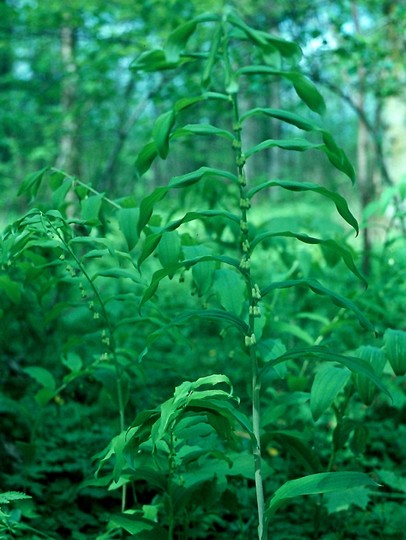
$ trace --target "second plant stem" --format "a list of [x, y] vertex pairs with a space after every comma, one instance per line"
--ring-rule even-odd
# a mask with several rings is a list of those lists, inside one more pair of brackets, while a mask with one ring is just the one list
[[251, 269], [251, 250], [249, 240], [249, 234], [248, 211], [250, 207], [250, 201], [247, 196], [245, 166], [245, 160], [242, 150], [241, 127], [237, 94], [233, 93], [231, 97], [233, 109], [233, 127], [235, 138], [233, 146], [235, 150], [239, 185], [241, 219], [240, 223], [241, 237], [241, 257], [240, 268], [247, 285], [249, 305], [249, 312], [248, 321], [249, 331], [245, 338], [245, 345], [249, 351], [251, 367], [252, 415], [252, 422], [254, 438], [252, 444], [255, 472], [255, 483], [258, 518], [258, 540], [267, 540], [267, 530], [265, 516], [265, 508], [262, 471], [262, 461], [260, 437], [260, 378], [258, 360], [256, 349], [255, 326], [256, 318], [260, 316], [259, 303], [261, 297], [259, 288], [252, 276]]

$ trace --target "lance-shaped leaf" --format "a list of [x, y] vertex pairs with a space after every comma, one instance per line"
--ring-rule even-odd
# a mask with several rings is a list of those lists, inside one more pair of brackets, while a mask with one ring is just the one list
[[45, 173], [49, 171], [51, 167], [45, 167], [34, 173], [31, 173], [24, 178], [20, 187], [18, 191], [18, 195], [25, 193], [31, 196], [35, 197], [37, 193]]
[[369, 363], [361, 358], [354, 357], [331, 352], [326, 347], [316, 346], [292, 349], [291, 350], [276, 358], [267, 363], [263, 369], [294, 359], [314, 358], [330, 362], [338, 362], [354, 373], [364, 375], [370, 380], [386, 395], [390, 398], [390, 394], [382, 382], [380, 377], [375, 372]]
[[347, 202], [342, 196], [323, 187], [317, 184], [308, 182], [285, 181], [271, 180], [260, 184], [247, 192], [247, 197], [251, 199], [254, 195], [263, 190], [272, 187], [280, 187], [287, 190], [299, 192], [302, 191], [311, 191], [323, 196], [333, 201], [338, 212], [343, 218], [356, 232], [358, 235], [359, 231], [358, 222], [350, 211]]
[[227, 20], [234, 26], [239, 29], [256, 45], [263, 49], [266, 53], [270, 45], [277, 49], [280, 54], [285, 58], [290, 60], [292, 62], [299, 62], [302, 56], [301, 48], [294, 42], [288, 41], [273, 35], [253, 28], [247, 25], [234, 11], [231, 11], [227, 16]]
[[401, 376], [406, 373], [406, 332], [401, 330], [387, 329], [384, 335], [385, 352], [391, 366], [395, 374]]
[[174, 274], [178, 269], [183, 268], [188, 269], [199, 263], [204, 262], [213, 261], [227, 264], [239, 269], [239, 261], [230, 257], [213, 255], [204, 255], [193, 259], [188, 259], [158, 271], [154, 273], [150, 284], [145, 291], [140, 303], [140, 309], [155, 293], [159, 285], [160, 281], [171, 274]]
[[154, 125], [152, 134], [154, 141], [158, 154], [162, 159], [166, 159], [169, 152], [169, 139], [171, 132], [171, 130], [175, 122], [176, 117], [174, 110], [169, 111], [164, 113], [157, 118]]
[[159, 232], [148, 235], [146, 238], [138, 259], [138, 267], [153, 253], [158, 246], [161, 238], [164, 233], [174, 231], [185, 223], [196, 220], [201, 220], [203, 221], [212, 219], [216, 217], [224, 218], [233, 221], [238, 224], [240, 220], [235, 214], [219, 210], [206, 210], [208, 211], [192, 212], [188, 212], [181, 218], [170, 223], [161, 229]]
[[124, 236], [127, 243], [128, 249], [130, 251], [134, 248], [138, 241], [139, 235], [137, 229], [137, 225], [139, 218], [139, 208], [120, 208], [118, 212], [118, 219], [119, 227]]
[[130, 69], [133, 71], [137, 71], [150, 72], [174, 69], [187, 62], [191, 61], [190, 57], [186, 58], [184, 57], [174, 61], [169, 61], [164, 50], [160, 49], [153, 50], [147, 51], [138, 56], [130, 65]]
[[197, 21], [198, 20], [194, 19], [181, 25], [174, 30], [168, 37], [165, 49], [166, 55], [168, 62], [178, 62], [181, 53], [186, 45], [188, 40], [195, 30], [197, 25]]
[[210, 47], [210, 51], [206, 62], [204, 68], [202, 76], [202, 86], [205, 88], [209, 86], [211, 78], [213, 68], [216, 62], [217, 57], [222, 40], [223, 32], [223, 25], [221, 21], [219, 21], [216, 26], [212, 37]]
[[310, 405], [312, 415], [314, 420], [317, 421], [324, 412], [331, 404], [348, 381], [351, 375], [349, 370], [329, 365], [324, 365], [316, 374], [311, 388]]
[[218, 136], [223, 137], [233, 142], [235, 139], [234, 135], [230, 132], [226, 130], [218, 128], [209, 124], [189, 124], [180, 128], [173, 132], [172, 137], [175, 138], [193, 135], [197, 135]]
[[[356, 350], [356, 355], [370, 363], [377, 376], [381, 376], [387, 360], [383, 352], [380, 348], [369, 346], [363, 346]], [[376, 393], [376, 387], [369, 379], [362, 375], [358, 374], [355, 377], [355, 381], [356, 387], [361, 399], [367, 406], [371, 405]]]
[[356, 305], [348, 299], [321, 285], [317, 280], [302, 278], [303, 279], [291, 280], [287, 280], [280, 282], [275, 282], [264, 288], [261, 292], [262, 296], [264, 296], [272, 290], [282, 288], [286, 288], [298, 286], [302, 286], [307, 287], [317, 294], [328, 297], [335, 305], [352, 311], [356, 316], [363, 327], [370, 331], [375, 331], [375, 329], [371, 322], [370, 322]]
[[240, 318], [223, 310], [212, 309], [208, 310], [188, 310], [171, 320], [172, 321], [165, 325], [159, 324], [160, 328], [152, 332], [148, 336], [148, 346], [164, 334], [169, 333], [171, 329], [180, 326], [182, 326], [187, 323], [192, 319], [198, 319], [223, 322], [228, 326], [233, 326], [244, 335], [249, 334], [249, 326]]
[[305, 139], [295, 138], [285, 140], [279, 139], [270, 139], [266, 140], [255, 146], [250, 148], [244, 152], [245, 157], [249, 158], [253, 155], [263, 150], [270, 148], [276, 147], [281, 148], [287, 150], [300, 151], [304, 151], [312, 149], [317, 149], [319, 150], [324, 148], [324, 144], [316, 144], [312, 143]]
[[186, 98], [182, 98], [175, 103], [174, 109], [176, 113], [185, 109], [197, 103], [204, 101], [213, 100], [217, 100], [230, 102], [230, 97], [226, 94], [215, 92], [205, 92], [199, 96], [188, 97]]
[[269, 232], [263, 233], [254, 238], [250, 245], [252, 250], [261, 242], [269, 238], [276, 237], [288, 237], [295, 238], [303, 243], [320, 245], [326, 249], [332, 252], [342, 259], [351, 272], [361, 280], [367, 288], [367, 281], [357, 268], [355, 264], [350, 250], [346, 247], [341, 245], [335, 241], [330, 239], [326, 240], [319, 239], [302, 233], [296, 233], [289, 231], [282, 231], [278, 232]]
[[156, 146], [155, 142], [148, 142], [142, 149], [139, 153], [136, 160], [135, 165], [136, 170], [139, 176], [141, 176], [147, 171], [148, 171], [156, 157], [158, 156], [158, 150]]
[[220, 303], [225, 310], [238, 316], [240, 315], [246, 299], [246, 285], [240, 273], [227, 268], [226, 268], [216, 270], [214, 277], [214, 289], [216, 292], [219, 299]]
[[283, 109], [265, 108], [258, 108], [251, 109], [241, 115], [240, 122], [243, 123], [247, 119], [253, 116], [260, 115], [264, 115], [272, 117], [293, 125], [298, 128], [305, 131], [320, 131], [321, 127], [317, 123], [313, 122], [302, 116]]
[[288, 481], [275, 492], [266, 510], [266, 517], [268, 518], [278, 510], [281, 506], [292, 498], [305, 495], [312, 495], [343, 491], [360, 486], [378, 486], [368, 475], [358, 472], [331, 472], [329, 473], [319, 473], [293, 480]]
[[285, 110], [268, 108], [255, 108], [248, 111], [241, 116], [241, 123], [252, 116], [259, 114], [269, 116], [290, 124], [304, 131], [311, 131], [320, 133], [324, 144], [317, 148], [324, 152], [331, 163], [339, 170], [343, 172], [350, 178], [353, 183], [355, 182], [355, 172], [350, 162], [343, 149], [339, 147], [331, 134], [316, 123], [300, 115]]
[[299, 72], [291, 72], [278, 70], [264, 65], [253, 65], [240, 68], [237, 73], [241, 75], [254, 75], [259, 74], [283, 77], [291, 82], [297, 94], [304, 103], [312, 110], [320, 114], [324, 113], [326, 108], [324, 100], [314, 84], [309, 79]]

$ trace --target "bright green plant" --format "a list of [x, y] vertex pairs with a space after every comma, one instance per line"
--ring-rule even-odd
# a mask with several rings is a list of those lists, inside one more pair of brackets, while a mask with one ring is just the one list
[[[214, 484], [228, 475], [218, 463], [216, 475], [201, 468], [193, 473], [198, 480], [189, 484], [185, 479], [196, 463], [195, 448], [185, 437], [184, 426], [195, 416], [204, 430], [211, 426], [218, 435], [231, 439], [236, 430], [242, 430], [250, 440], [258, 517], [258, 539], [267, 540], [274, 513], [284, 503], [295, 496], [339, 492], [374, 483], [361, 472], [333, 472], [337, 452], [347, 440], [350, 430], [343, 436], [348, 404], [354, 390], [349, 383], [352, 371], [358, 378], [358, 385], [371, 383], [386, 392], [372, 363], [360, 357], [349, 356], [317, 344], [288, 351], [280, 340], [263, 338], [264, 329], [272, 325], [273, 315], [268, 299], [273, 291], [293, 287], [303, 287], [332, 300], [334, 304], [352, 312], [365, 328], [373, 330], [372, 326], [352, 302], [309, 276], [273, 281], [268, 278], [275, 270], [262, 267], [260, 245], [276, 237], [291, 238], [303, 243], [317, 245], [336, 259], [340, 259], [357, 278], [364, 279], [355, 266], [350, 249], [342, 242], [312, 236], [297, 230], [276, 230], [267, 224], [254, 228], [252, 217], [256, 202], [264, 191], [277, 188], [301, 193], [311, 192], [320, 196], [320, 204], [333, 203], [341, 217], [358, 233], [358, 225], [342, 196], [315, 183], [274, 179], [259, 183], [248, 175], [246, 165], [258, 152], [275, 147], [288, 151], [319, 151], [337, 169], [354, 181], [353, 168], [330, 134], [315, 121], [287, 110], [255, 107], [241, 110], [245, 87], [252, 80], [281, 80], [293, 88], [302, 102], [315, 113], [324, 113], [324, 102], [316, 87], [295, 68], [302, 53], [297, 45], [249, 27], [231, 10], [222, 16], [205, 15], [184, 24], [170, 35], [165, 48], [145, 52], [132, 65], [133, 71], [144, 72], [178, 69], [197, 62], [200, 70], [202, 92], [179, 100], [156, 120], [152, 140], [138, 153], [137, 166], [140, 175], [146, 173], [156, 158], [166, 159], [179, 139], [204, 136], [226, 138], [234, 152], [234, 162], [220, 169], [208, 165], [169, 179], [167, 185], [157, 188], [140, 203], [137, 234], [146, 234], [137, 265], [142, 269], [151, 255], [156, 252], [162, 267], [156, 270], [141, 299], [141, 310], [151, 301], [159, 302], [159, 287], [163, 279], [192, 268], [192, 287], [203, 300], [202, 308], [178, 312], [164, 330], [168, 331], [195, 318], [217, 322], [231, 343], [233, 331], [241, 336], [240, 361], [246, 361], [251, 373], [251, 418], [247, 417], [238, 408], [229, 377], [219, 374], [203, 377], [194, 382], [185, 382], [175, 390], [174, 397], [148, 413], [140, 413], [130, 429], [114, 439], [103, 457], [99, 473], [114, 454], [116, 462], [110, 477], [114, 483], [138, 479], [137, 471], [147, 467], [141, 456], [149, 452], [161, 463], [153, 474], [161, 477], [164, 466], [165, 480], [150, 479], [164, 492], [163, 502], [168, 516], [168, 538], [183, 537], [176, 529], [176, 521], [187, 507], [199, 484], [210, 482], [214, 500], [226, 489]], [[272, 369], [284, 377], [286, 362], [314, 358], [326, 362], [315, 377], [310, 396], [311, 413], [318, 420], [345, 387], [343, 402], [335, 408], [337, 425], [328, 470], [284, 483], [268, 500], [264, 492], [264, 442], [266, 435], [261, 425], [261, 382]], [[192, 207], [175, 219], [162, 224], [155, 207], [173, 191], [189, 191], [208, 179], [221, 184], [228, 197], [218, 199], [216, 207], [202, 210]], [[321, 140], [313, 142], [306, 138], [268, 139], [244, 148], [245, 126], [259, 116], [265, 116], [311, 134]], [[208, 238], [201, 241], [187, 232], [190, 222], [219, 223], [216, 230], [231, 229], [234, 246], [225, 253], [217, 234], [217, 244]], [[190, 51], [188, 45], [200, 28], [207, 25], [212, 28], [208, 52]], [[131, 533], [159, 527], [141, 513], [120, 524]], [[218, 106], [222, 126], [199, 122], [199, 111]], [[304, 441], [300, 433], [273, 433], [273, 438], [291, 439], [304, 454]], [[197, 122], [184, 125], [183, 120], [187, 113], [198, 107]], [[162, 335], [163, 328], [148, 337], [149, 347]], [[185, 524], [182, 533], [189, 538], [194, 537]], [[224, 448], [218, 460], [227, 460]], [[267, 203], [266, 212], [272, 211], [272, 203]], [[199, 452], [214, 454], [210, 446], [204, 451]], [[160, 504], [154, 506], [154, 513], [160, 512]]]

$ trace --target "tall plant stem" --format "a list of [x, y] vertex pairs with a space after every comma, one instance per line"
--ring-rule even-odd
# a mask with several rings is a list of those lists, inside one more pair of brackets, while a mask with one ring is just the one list
[[[123, 371], [117, 356], [115, 339], [113, 327], [105, 306], [103, 299], [93, 281], [79, 258], [67, 242], [57, 227], [52, 222], [48, 220], [49, 225], [65, 247], [69, 254], [75, 262], [81, 273], [86, 280], [92, 291], [100, 307], [101, 316], [105, 323], [108, 335], [104, 338], [104, 342], [107, 346], [113, 360], [116, 378], [116, 384], [120, 431], [124, 431], [125, 427], [125, 409], [124, 398], [122, 390], [122, 377]], [[126, 498], [127, 486], [123, 484], [121, 500], [122, 511], [124, 511], [126, 506]]]
[[233, 93], [231, 97], [233, 108], [233, 128], [235, 136], [234, 146], [236, 153], [236, 161], [239, 182], [241, 218], [240, 226], [241, 232], [241, 259], [240, 268], [247, 284], [249, 303], [249, 334], [245, 336], [245, 345], [249, 350], [251, 365], [252, 416], [253, 431], [254, 437], [252, 448], [255, 470], [255, 483], [258, 517], [258, 540], [267, 540], [267, 530], [265, 516], [265, 506], [262, 473], [262, 461], [260, 437], [260, 377], [258, 361], [256, 350], [255, 327], [256, 318], [260, 316], [258, 303], [260, 299], [260, 292], [251, 272], [251, 250], [249, 242], [249, 231], [248, 212], [251, 204], [247, 196], [247, 181], [245, 171], [245, 160], [242, 150], [241, 128], [237, 94]]

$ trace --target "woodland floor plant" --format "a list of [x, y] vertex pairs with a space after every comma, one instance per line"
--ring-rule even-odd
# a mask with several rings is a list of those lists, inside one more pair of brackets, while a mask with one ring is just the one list
[[[136, 163], [139, 184], [161, 160], [167, 160], [166, 183], [151, 190], [140, 202], [132, 195], [114, 201], [61, 170], [47, 168], [26, 178], [20, 191], [35, 196], [46, 178], [52, 193], [52, 210], [40, 204], [7, 229], [2, 242], [3, 265], [15, 267], [26, 282], [41, 277], [38, 294], [43, 304], [55, 306], [45, 315], [49, 325], [68, 309], [67, 327], [75, 332], [60, 349], [62, 364], [57, 374], [41, 366], [28, 367], [23, 371], [41, 387], [34, 398], [43, 411], [86, 376], [101, 384], [116, 412], [116, 434], [98, 456], [97, 476], [82, 483], [83, 490], [103, 487], [120, 494], [121, 512], [110, 516], [106, 530], [97, 536], [98, 540], [131, 536], [143, 539], [255, 538], [259, 540], [289, 538], [286, 527], [280, 536], [276, 512], [300, 495], [314, 495], [311, 520], [305, 506], [300, 514], [304, 537], [319, 538], [323, 508], [349, 508], [361, 493], [365, 502], [377, 485], [357, 462], [352, 471], [346, 453], [343, 462], [337, 459], [350, 438], [354, 456], [365, 446], [365, 427], [348, 413], [356, 394], [358, 403], [372, 404], [377, 388], [389, 395], [380, 378], [388, 359], [397, 376], [405, 373], [406, 332], [387, 330], [381, 348], [365, 346], [354, 352], [327, 347], [322, 341], [339, 327], [338, 320], [355, 320], [373, 337], [374, 327], [352, 301], [305, 272], [296, 256], [291, 268], [286, 268], [274, 241], [285, 240], [312, 246], [365, 285], [365, 280], [354, 263], [352, 250], [341, 240], [310, 235], [308, 230], [280, 227], [272, 218], [275, 202], [270, 193], [280, 190], [318, 198], [318, 213], [331, 208], [358, 234], [358, 225], [343, 196], [308, 179], [306, 170], [301, 179], [264, 179], [264, 173], [256, 170], [256, 155], [275, 147], [287, 152], [314, 152], [354, 183], [355, 173], [343, 150], [314, 117], [325, 112], [325, 102], [313, 83], [297, 69], [302, 50], [295, 44], [246, 25], [232, 9], [220, 14], [206, 14], [187, 22], [171, 33], [164, 48], [145, 52], [131, 64], [136, 77], [151, 73], [189, 73], [194, 94], [188, 93], [155, 120], [151, 140], [140, 150]], [[278, 322], [278, 295], [297, 290], [307, 299], [314, 293], [340, 309], [331, 321], [321, 314], [302, 311], [303, 316], [323, 323], [326, 329], [313, 338], [297, 325]], [[200, 168], [173, 177], [170, 173], [171, 159], [180, 160], [188, 144], [198, 144], [202, 137], [225, 141], [223, 165], [212, 164], [210, 154]], [[298, 103], [311, 111], [306, 117], [286, 108], [250, 106], [252, 93], [271, 83], [281, 84], [283, 95], [296, 94]], [[172, 376], [176, 386], [173, 396], [162, 403], [164, 368], [176, 353], [186, 374], [195, 349], [198, 377], [191, 381]], [[299, 132], [297, 137], [251, 140], [258, 118], [289, 126], [288, 133]], [[157, 362], [158, 397], [153, 402], [142, 374], [149, 361]], [[329, 448], [317, 450], [313, 434], [326, 414], [330, 424]], [[0, 281], [10, 301], [17, 303], [22, 293], [7, 272]], [[300, 418], [295, 427], [287, 426], [284, 418], [293, 407]], [[217, 348], [228, 358], [219, 369], [212, 370]], [[293, 457], [294, 465], [286, 477], [285, 456]], [[127, 427], [134, 410], [139, 412]]]

